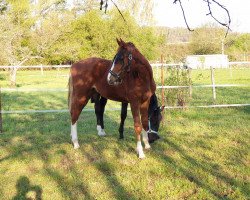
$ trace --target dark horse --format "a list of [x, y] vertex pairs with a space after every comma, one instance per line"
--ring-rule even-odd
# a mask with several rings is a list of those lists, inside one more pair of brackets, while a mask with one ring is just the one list
[[[159, 139], [159, 135], [158, 133], [159, 127], [162, 117], [161, 112], [164, 108], [164, 106], [158, 106], [157, 96], [154, 93], [151, 97], [148, 113], [148, 122], [149, 126], [148, 135], [149, 143], [153, 143], [155, 140]], [[97, 122], [97, 127], [98, 135], [101, 136], [105, 136], [106, 134], [104, 130], [104, 125], [103, 116], [105, 108], [106, 102], [107, 104], [107, 99], [101, 96], [97, 93], [95, 93], [91, 98], [91, 102], [96, 104], [95, 105], [95, 111]], [[122, 139], [124, 138], [124, 123], [127, 116], [127, 111], [128, 103], [123, 102], [122, 105], [121, 112], [121, 116], [119, 130], [119, 138]]]
[[134, 44], [130, 42], [126, 43], [121, 40], [117, 40], [119, 47], [116, 55], [112, 61], [99, 58], [90, 58], [74, 63], [71, 67], [70, 72], [71, 72], [69, 80], [69, 108], [71, 116], [71, 132], [72, 140], [75, 149], [79, 147], [77, 135], [77, 121], [82, 110], [85, 106], [90, 98], [97, 92], [104, 98], [126, 103], [130, 103], [130, 105], [134, 121], [134, 129], [136, 134], [137, 144], [137, 153], [139, 154], [139, 158], [145, 158], [141, 142], [141, 131], [146, 149], [150, 148], [148, 141], [148, 135], [147, 131], [149, 130], [148, 119], [148, 113], [151, 96], [155, 93], [156, 87], [153, 77], [152, 69], [149, 63], [134, 45]]

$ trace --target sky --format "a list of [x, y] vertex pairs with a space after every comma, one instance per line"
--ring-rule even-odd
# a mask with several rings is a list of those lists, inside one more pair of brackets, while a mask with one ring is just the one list
[[[156, 25], [162, 26], [173, 27], [186, 27], [183, 17], [181, 9], [178, 3], [173, 5], [173, 0], [154, 0], [154, 14]], [[250, 0], [216, 0], [223, 5], [229, 10], [231, 18], [231, 28], [233, 32], [246, 32], [250, 33]], [[214, 22], [211, 17], [207, 16], [208, 10], [206, 3], [202, 0], [182, 0], [182, 3], [185, 10], [186, 16], [188, 23], [191, 28], [195, 28], [210, 22]], [[226, 12], [216, 6], [212, 8], [215, 16], [222, 21], [225, 21], [226, 17]]]

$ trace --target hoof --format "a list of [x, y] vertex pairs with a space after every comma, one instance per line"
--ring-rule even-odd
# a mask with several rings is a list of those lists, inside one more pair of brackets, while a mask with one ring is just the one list
[[139, 158], [142, 159], [146, 158], [145, 154], [143, 153], [144, 154], [139, 154]]
[[106, 134], [104, 130], [100, 130], [102, 131], [98, 131], [98, 135], [101, 136], [106, 136]]
[[80, 146], [78, 142], [79, 141], [73, 141], [72, 140], [74, 149], [78, 149]]
[[146, 148], [147, 150], [152, 148], [151, 147], [149, 144], [146, 144], [145, 146], [145, 150]]
[[105, 136], [106, 134], [104, 130], [105, 129], [102, 129], [100, 125], [97, 125], [97, 129], [99, 137], [100, 136]]
[[144, 159], [146, 157], [142, 149], [136, 149], [137, 153], [138, 154], [140, 159]]

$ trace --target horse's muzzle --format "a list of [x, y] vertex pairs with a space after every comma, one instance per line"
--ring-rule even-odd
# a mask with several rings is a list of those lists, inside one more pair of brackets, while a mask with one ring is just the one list
[[110, 70], [107, 80], [109, 85], [118, 85], [122, 83], [122, 78], [121, 80], [120, 76], [115, 73], [111, 71]]
[[108, 84], [111, 85], [116, 86], [122, 83], [122, 80], [118, 81], [117, 80], [111, 81], [113, 80], [108, 80]]
[[149, 133], [148, 134], [148, 139], [149, 143], [152, 143], [159, 139], [160, 139], [159, 135], [153, 132]]

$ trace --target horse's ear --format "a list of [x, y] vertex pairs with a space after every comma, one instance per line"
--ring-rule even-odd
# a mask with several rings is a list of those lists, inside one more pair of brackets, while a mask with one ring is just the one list
[[121, 42], [117, 37], [116, 40], [119, 46], [121, 46]]
[[125, 47], [126, 45], [126, 43], [120, 38], [121, 39], [116, 39], [119, 46], [121, 47]]

